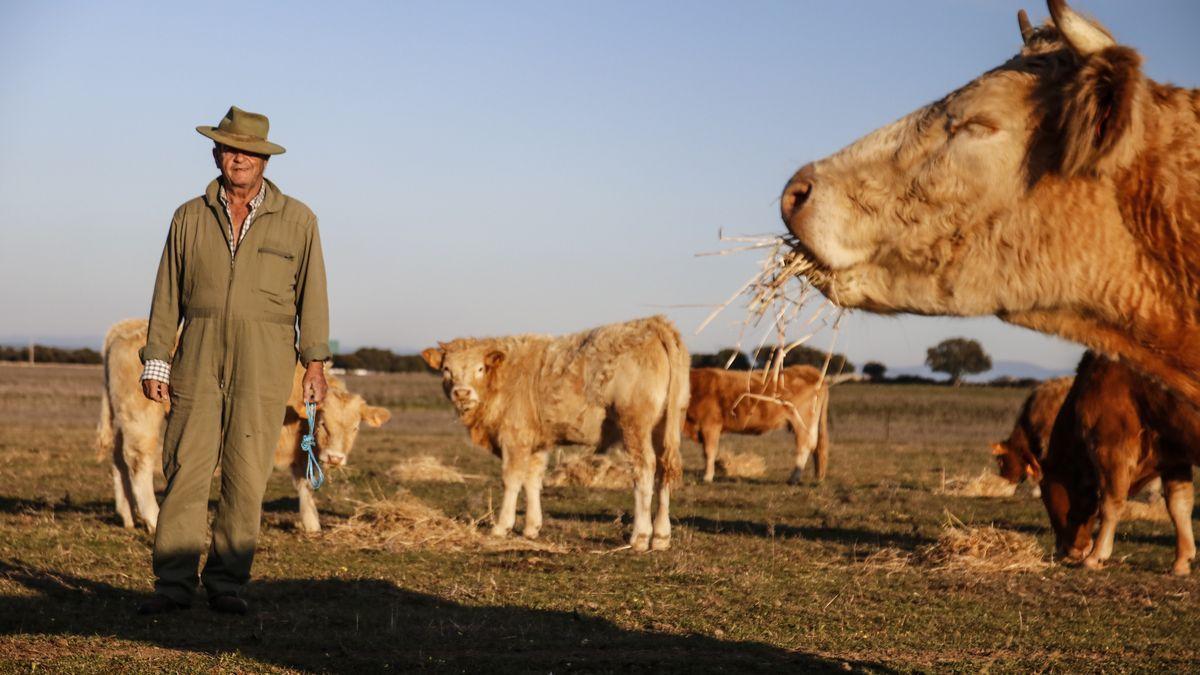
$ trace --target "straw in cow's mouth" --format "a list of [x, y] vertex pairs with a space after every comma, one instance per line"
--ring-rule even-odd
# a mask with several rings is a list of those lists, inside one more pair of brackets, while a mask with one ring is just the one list
[[774, 338], [769, 367], [763, 370], [765, 375], [777, 380], [788, 352], [810, 340], [821, 326], [832, 325], [834, 336], [821, 371], [822, 382], [829, 366], [843, 310], [826, 299], [803, 325], [806, 334], [797, 339], [788, 339], [788, 328], [800, 320], [800, 314], [819, 286], [827, 287], [828, 275], [826, 268], [813, 258], [793, 234], [783, 234], [726, 236], [722, 231], [719, 236], [720, 241], [734, 244], [730, 248], [698, 255], [726, 255], [748, 251], [765, 251], [767, 255], [760, 263], [760, 269], [731, 296], [713, 310], [695, 332], [700, 333], [721, 313], [740, 298], [747, 298], [746, 317], [741, 323], [735, 353], [725, 367], [731, 365], [749, 332], [762, 331], [752, 355], [757, 359], [769, 339]]

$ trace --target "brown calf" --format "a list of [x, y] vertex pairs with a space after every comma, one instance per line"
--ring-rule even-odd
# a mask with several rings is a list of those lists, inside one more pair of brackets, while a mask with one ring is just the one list
[[[1171, 572], [1186, 576], [1196, 552], [1191, 520], [1194, 495], [1191, 465], [1200, 461], [1200, 410], [1124, 365], [1088, 352], [1080, 364], [1076, 378], [1053, 429], [1048, 452], [1043, 462], [1042, 497], [1055, 532], [1058, 553], [1072, 560], [1082, 559], [1087, 568], [1098, 568], [1111, 556], [1116, 529], [1127, 497], [1161, 474], [1169, 514], [1176, 531], [1176, 555]], [[1098, 510], [1101, 523], [1094, 545], [1091, 532]]]
[[[703, 444], [706, 461], [704, 482], [713, 482], [720, 438], [722, 432], [757, 435], [788, 426], [795, 438], [795, 466], [787, 483], [798, 484], [810, 456], [815, 452], [814, 465], [817, 480], [824, 480], [828, 466], [828, 406], [830, 377], [823, 382], [819, 369], [801, 365], [782, 369], [777, 380], [765, 371], [731, 371], [719, 368], [693, 368], [690, 375], [691, 393], [684, 430], [689, 437]], [[783, 403], [764, 399], [780, 399]]]

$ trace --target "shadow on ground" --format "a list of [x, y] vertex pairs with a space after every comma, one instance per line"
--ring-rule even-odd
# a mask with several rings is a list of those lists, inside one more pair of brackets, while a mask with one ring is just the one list
[[30, 593], [0, 598], [5, 610], [0, 618], [0, 634], [112, 637], [170, 649], [213, 655], [234, 651], [259, 662], [288, 668], [343, 671], [425, 667], [439, 669], [504, 671], [597, 670], [674, 670], [735, 671], [777, 669], [808, 672], [858, 670], [889, 671], [879, 664], [850, 663], [787, 650], [761, 643], [725, 641], [706, 636], [626, 629], [587, 613], [506, 606], [467, 605], [404, 589], [390, 581], [369, 579], [269, 580], [255, 582], [248, 594], [256, 609], [251, 616], [231, 618], [213, 614], [201, 605], [154, 619], [136, 616], [133, 609], [147, 596], [102, 582], [26, 565], [19, 561], [0, 561], [0, 577], [25, 588]]

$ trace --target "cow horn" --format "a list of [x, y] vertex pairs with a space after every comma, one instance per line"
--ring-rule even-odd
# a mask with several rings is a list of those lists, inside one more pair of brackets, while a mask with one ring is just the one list
[[1019, 27], [1023, 42], [1028, 45], [1032, 36], [1034, 29], [1025, 10], [1021, 8], [1018, 12], [1017, 18]]
[[1106, 31], [1077, 13], [1068, 6], [1064, 0], [1048, 0], [1048, 7], [1056, 27], [1064, 39], [1075, 53], [1080, 56], [1087, 56], [1116, 44], [1114, 39]]

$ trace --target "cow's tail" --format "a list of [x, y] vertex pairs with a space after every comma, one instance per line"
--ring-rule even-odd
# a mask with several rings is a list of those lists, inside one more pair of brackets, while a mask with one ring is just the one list
[[108, 376], [108, 353], [106, 349], [105, 356], [105, 365], [104, 390], [101, 397], [100, 415], [96, 430], [95, 447], [97, 461], [111, 460], [115, 449], [115, 437], [113, 419], [113, 412], [110, 400]]
[[663, 451], [658, 458], [657, 474], [661, 481], [667, 485], [678, 482], [682, 479], [682, 458], [680, 450], [683, 423], [689, 400], [690, 372], [690, 357], [677, 330], [671, 322], [664, 317], [659, 316], [650, 319], [668, 356], [669, 372], [662, 440]]
[[821, 481], [825, 479], [827, 473], [830, 444], [829, 438], [828, 417], [829, 400], [831, 396], [828, 387], [823, 387], [821, 391], [821, 398], [816, 448], [814, 454], [814, 468], [817, 480]]

